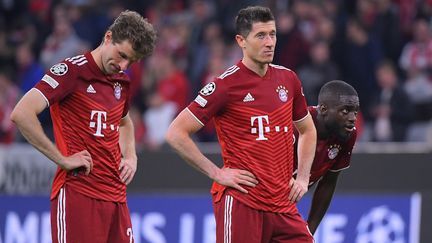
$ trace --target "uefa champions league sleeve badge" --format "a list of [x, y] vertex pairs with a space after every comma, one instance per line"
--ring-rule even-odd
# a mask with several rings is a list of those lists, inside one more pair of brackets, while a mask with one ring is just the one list
[[114, 95], [117, 100], [119, 100], [121, 97], [121, 92], [122, 88], [120, 83], [116, 82], [114, 85]]

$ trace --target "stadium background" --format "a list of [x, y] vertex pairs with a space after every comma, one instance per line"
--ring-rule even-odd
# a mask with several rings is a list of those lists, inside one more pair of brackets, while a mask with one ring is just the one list
[[[115, 16], [124, 9], [136, 10], [148, 18], [157, 28], [160, 37], [154, 55], [131, 67], [128, 73], [133, 80], [134, 90], [130, 114], [134, 118], [139, 159], [139, 169], [129, 191], [137, 242], [214, 242], [212, 231], [214, 227], [208, 193], [211, 181], [188, 166], [163, 143], [164, 130], [172, 119], [194, 96], [201, 86], [241, 58], [241, 54], [233, 41], [233, 19], [239, 8], [256, 4], [268, 5], [272, 8], [278, 21], [278, 44], [274, 62], [295, 70], [302, 80], [309, 104], [315, 104], [318, 89], [323, 83], [332, 79], [342, 79], [352, 84], [359, 92], [362, 109], [361, 118], [357, 126], [361, 135], [355, 150], [351, 168], [342, 174], [334, 201], [317, 237], [318, 242], [432, 242], [432, 184], [428, 177], [432, 169], [431, 153], [432, 149], [432, 84], [430, 80], [432, 43], [431, 30], [432, 2], [427, 0], [363, 0], [351, 1], [335, 0], [249, 1], [173, 0], [148, 1], [68, 0], [8, 0], [0, 3], [0, 242], [49, 242], [47, 222], [48, 198], [54, 166], [24, 141], [7, 117], [19, 98], [39, 80], [45, 70], [63, 58], [73, 56], [98, 45], [106, 28]], [[219, 149], [210, 123], [195, 138], [206, 153], [219, 164], [220, 160]], [[390, 102], [382, 98], [382, 90], [392, 90], [399, 95]], [[52, 136], [48, 112], [40, 116], [48, 134]], [[309, 196], [299, 205], [303, 213], [307, 212]], [[383, 105], [391, 112], [382, 112]]]

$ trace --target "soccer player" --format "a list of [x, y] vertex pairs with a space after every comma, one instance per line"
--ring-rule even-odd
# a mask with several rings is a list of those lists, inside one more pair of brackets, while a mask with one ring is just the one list
[[[131, 11], [123, 11], [106, 32], [100, 45], [92, 51], [78, 56], [67, 58], [52, 67], [42, 78], [18, 103], [11, 114], [11, 118], [28, 141], [37, 149], [58, 165], [51, 192], [51, 225], [52, 239], [53, 243], [74, 242], [133, 242], [132, 226], [126, 201], [126, 187], [131, 181], [137, 168], [133, 125], [128, 114], [129, 102], [129, 78], [124, 72], [131, 64], [152, 53], [155, 45], [156, 33], [152, 25], [138, 13]], [[50, 107], [56, 145], [51, 142], [44, 132], [37, 116], [45, 107]]]
[[[276, 29], [274, 17], [268, 8], [257, 6], [241, 9], [236, 19], [236, 40], [243, 53], [243, 58], [235, 65], [229, 68], [212, 82], [203, 87], [194, 101], [176, 117], [168, 130], [166, 137], [169, 144], [189, 163], [214, 181], [212, 189], [213, 203], [216, 220], [216, 239], [217, 243], [228, 242], [238, 243], [279, 242], [312, 242], [313, 240], [306, 223], [299, 214], [295, 203], [304, 195], [308, 187], [310, 169], [315, 151], [316, 139], [316, 131], [301, 90], [301, 84], [294, 72], [284, 67], [271, 64], [276, 43]], [[214, 118], [217, 133], [222, 150], [224, 165], [221, 169], [202, 154], [190, 137], [212, 118]], [[294, 149], [293, 140], [293, 124], [299, 132], [299, 172], [296, 180], [292, 179]]]
[[[310, 176], [309, 185], [317, 184], [314, 193], [308, 219], [309, 228], [314, 235], [317, 228], [328, 208], [335, 190], [339, 173], [350, 166], [351, 154], [356, 140], [357, 134], [355, 124], [359, 110], [359, 99], [356, 90], [350, 85], [345, 82], [338, 80], [334, 80], [323, 85], [319, 92], [318, 101], [318, 106], [309, 107], [309, 111], [312, 116], [318, 135], [317, 145]], [[298, 173], [295, 170], [294, 174]]]

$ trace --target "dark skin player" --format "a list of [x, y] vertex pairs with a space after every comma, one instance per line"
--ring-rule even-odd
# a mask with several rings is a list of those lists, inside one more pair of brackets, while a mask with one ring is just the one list
[[[357, 93], [354, 88], [345, 82], [336, 80], [330, 82], [323, 86], [320, 92], [318, 102], [318, 106], [315, 108], [317, 112], [315, 122], [318, 138], [316, 155], [318, 155], [320, 142], [328, 145], [336, 143], [342, 145], [342, 151], [344, 148], [349, 156], [342, 159], [350, 160], [351, 149], [355, 142], [356, 136], [355, 124], [359, 108], [359, 99]], [[329, 206], [336, 188], [338, 178], [341, 170], [333, 170], [329, 166], [323, 174], [321, 178], [314, 181], [311, 177], [311, 185], [316, 182], [318, 183], [314, 192], [311, 206], [308, 218], [309, 230], [314, 234], [327, 210]], [[328, 157], [316, 156], [313, 163], [321, 163], [319, 164], [332, 163]], [[329, 147], [325, 147], [325, 153], [327, 153]], [[311, 174], [315, 173], [312, 169]], [[337, 154], [335, 160], [338, 160]]]

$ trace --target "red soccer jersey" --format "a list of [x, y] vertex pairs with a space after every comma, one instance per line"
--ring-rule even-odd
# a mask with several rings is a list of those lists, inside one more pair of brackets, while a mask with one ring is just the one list
[[[328, 171], [335, 172], [347, 169], [350, 165], [352, 151], [356, 140], [357, 135], [357, 131], [354, 129], [347, 141], [343, 141], [335, 136], [331, 136], [326, 139], [317, 139], [317, 145], [315, 155], [310, 174], [311, 172], [309, 183], [310, 186], [319, 181]], [[317, 128], [317, 107], [308, 107], [309, 111], [312, 116], [315, 125]], [[294, 174], [296, 174], [297, 163], [297, 159], [295, 154], [295, 168]], [[299, 133], [295, 132], [297, 142], [298, 134]]]
[[57, 147], [64, 156], [68, 156], [86, 149], [91, 155], [93, 162], [93, 169], [87, 177], [80, 169], [68, 172], [58, 168], [54, 179], [51, 195], [51, 199], [55, 198], [59, 190], [64, 184], [89, 197], [107, 201], [126, 202], [126, 185], [120, 180], [118, 167], [121, 159], [121, 153], [119, 143], [119, 127], [121, 118], [125, 116], [128, 110], [129, 78], [123, 73], [110, 76], [105, 75], [98, 67], [90, 53], [66, 59], [62, 62], [55, 65], [44, 75], [42, 79], [35, 87], [45, 98], [50, 107], [54, 130], [54, 134]]
[[270, 65], [265, 76], [261, 77], [239, 62], [238, 64], [229, 68], [213, 82], [206, 85], [188, 108], [192, 115], [203, 125], [214, 117], [217, 134], [221, 145], [224, 167], [248, 170], [254, 174], [260, 183], [254, 188], [248, 188], [249, 193], [245, 194], [234, 189], [224, 187], [215, 183], [212, 188], [212, 192], [218, 201], [225, 189], [238, 200], [253, 208], [266, 211], [279, 212], [293, 212], [297, 209], [288, 199], [289, 189], [289, 182], [292, 176], [293, 160], [293, 121], [303, 120], [308, 114], [306, 103], [301, 90], [301, 84], [294, 72], [281, 66]]

